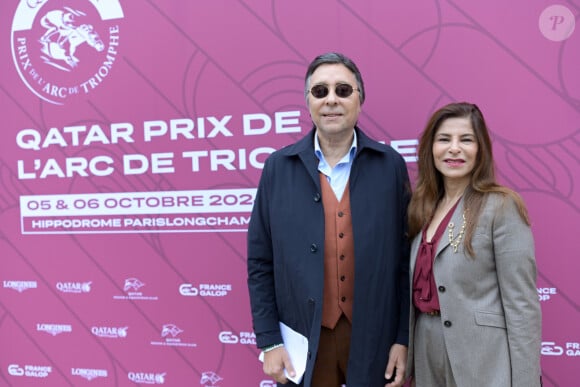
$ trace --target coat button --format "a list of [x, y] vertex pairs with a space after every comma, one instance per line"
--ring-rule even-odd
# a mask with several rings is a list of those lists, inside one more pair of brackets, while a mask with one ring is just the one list
[[447, 327], [451, 327], [452, 325], [451, 321], [447, 320], [445, 321], [444, 322], [444, 326]]
[[318, 248], [316, 244], [312, 244], [310, 247], [310, 251], [313, 253], [317, 252]]
[[341, 301], [344, 302], [346, 301], [346, 297], [342, 296], [344, 297], [341, 297]]
[[315, 202], [319, 202], [321, 200], [321, 196], [320, 193], [315, 193], [313, 197], [313, 199]]
[[343, 274], [340, 278], [340, 281], [345, 281], [345, 277]]
[[342, 232], [341, 232], [338, 234], [339, 238], [343, 238], [344, 237], [344, 233]]
[[440, 292], [445, 292], [446, 290], [447, 289], [443, 286], [439, 286], [438, 289]]
[[311, 351], [308, 351], [307, 354], [308, 359], [311, 359]]
[[308, 304], [313, 305], [315, 302], [313, 298], [309, 298], [308, 300]]
[[345, 216], [344, 215], [344, 214], [341, 210], [339, 213], [338, 211], [338, 216], [341, 217]]
[[341, 260], [341, 261], [345, 259], [345, 255], [340, 255], [339, 259]]

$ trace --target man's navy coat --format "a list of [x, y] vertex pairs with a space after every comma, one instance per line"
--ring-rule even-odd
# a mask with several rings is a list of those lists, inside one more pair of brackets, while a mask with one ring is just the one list
[[[314, 129], [301, 140], [274, 153], [266, 160], [259, 185], [248, 231], [248, 281], [254, 328], [259, 348], [282, 342], [279, 329], [279, 320], [309, 338], [308, 367], [302, 384], [309, 387], [320, 335], [323, 291], [324, 229], [324, 216], [317, 158], [314, 152]], [[355, 251], [354, 299], [351, 344], [347, 375], [347, 386], [352, 387], [383, 386], [385, 370], [391, 345], [395, 343], [408, 345], [409, 283], [409, 253], [406, 232], [406, 213], [410, 192], [407, 169], [403, 158], [390, 147], [372, 140], [356, 127], [358, 144], [349, 180]]]

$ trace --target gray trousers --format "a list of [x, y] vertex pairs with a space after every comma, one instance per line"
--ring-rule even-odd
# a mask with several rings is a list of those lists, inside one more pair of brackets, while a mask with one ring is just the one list
[[416, 387], [457, 387], [452, 371], [446, 349], [443, 335], [441, 317], [428, 315], [420, 312], [417, 317], [415, 328], [414, 351], [414, 363], [415, 383]]

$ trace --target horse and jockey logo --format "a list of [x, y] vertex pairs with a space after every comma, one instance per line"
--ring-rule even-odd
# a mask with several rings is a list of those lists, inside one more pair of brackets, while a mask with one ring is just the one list
[[77, 17], [87, 16], [81, 11], [72, 9], [68, 7], [64, 7], [64, 9], [57, 9], [49, 11], [42, 17], [40, 23], [46, 30], [46, 31], [39, 40], [42, 46], [41, 51], [46, 55], [41, 57], [49, 64], [66, 71], [70, 71], [69, 69], [58, 64], [58, 61], [63, 61], [71, 68], [75, 68], [81, 60], [75, 56], [77, 47], [85, 43], [100, 52], [105, 49], [105, 45], [99, 35], [91, 24], [77, 24]]
[[12, 49], [13, 59], [21, 79], [32, 92], [44, 100], [56, 104], [63, 104], [72, 98], [85, 96], [100, 86], [111, 72], [119, 52], [121, 24], [124, 15], [119, 0], [81, 1], [21, 0], [15, 13], [12, 26]]

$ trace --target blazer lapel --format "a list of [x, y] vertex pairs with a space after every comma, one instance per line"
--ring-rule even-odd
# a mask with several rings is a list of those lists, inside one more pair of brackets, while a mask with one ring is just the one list
[[421, 232], [416, 236], [412, 242], [411, 246], [410, 265], [410, 273], [411, 283], [413, 278], [415, 266], [417, 255], [418, 250], [421, 240], [423, 231], [421, 229]]

